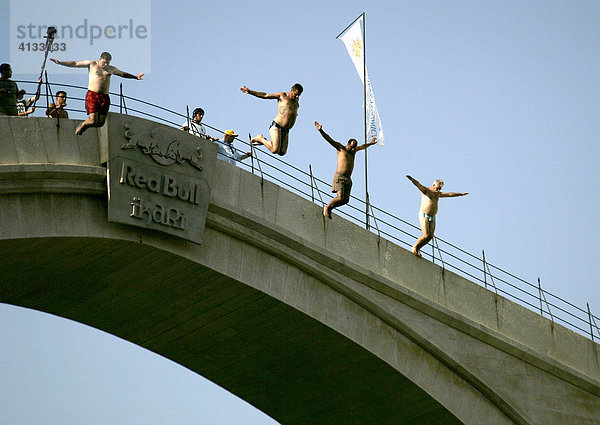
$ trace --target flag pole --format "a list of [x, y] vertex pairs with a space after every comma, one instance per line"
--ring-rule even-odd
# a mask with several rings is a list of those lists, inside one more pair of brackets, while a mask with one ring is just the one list
[[[367, 114], [367, 82], [366, 59], [365, 37], [366, 27], [366, 21], [365, 12], [363, 12], [339, 34], [335, 37], [337, 39], [356, 23], [359, 19], [363, 18], [362, 24], [363, 24], [361, 33], [362, 35], [363, 69], [363, 74], [362, 78], [363, 82], [363, 100], [364, 112], [363, 116], [364, 126], [364, 142], [366, 145], [368, 137]], [[369, 218], [369, 202], [368, 187], [367, 150], [365, 150], [365, 195], [366, 199], [365, 214], [366, 218], [365, 223], [367, 229], [370, 229]]]
[[[361, 16], [363, 17], [363, 29], [362, 33], [363, 39], [363, 87], [364, 103], [363, 101], [364, 109], [364, 143], [368, 143], [367, 115], [367, 81], [366, 58], [366, 46], [365, 42], [366, 36], [366, 17], [364, 11]], [[368, 182], [368, 170], [367, 149], [364, 150], [365, 166], [365, 221], [367, 231], [370, 227], [369, 220], [369, 205]]]

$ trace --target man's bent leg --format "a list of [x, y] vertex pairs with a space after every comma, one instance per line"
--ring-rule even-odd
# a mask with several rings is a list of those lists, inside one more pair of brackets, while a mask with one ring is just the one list
[[94, 126], [97, 127], [101, 127], [105, 124], [107, 117], [107, 115], [106, 114], [98, 113], [97, 121], [96, 122]]
[[261, 134], [258, 135], [251, 139], [252, 144], [262, 144], [273, 153], [279, 153], [280, 145], [280, 133], [278, 127], [273, 126], [269, 129], [269, 133], [272, 140], [268, 140]]
[[280, 156], [284, 156], [287, 152], [288, 146], [289, 133], [286, 133], [281, 139], [278, 153]]
[[430, 222], [427, 218], [420, 215], [419, 219], [422, 232], [422, 236], [418, 238], [411, 250], [414, 255], [421, 256], [420, 250], [424, 246], [433, 238], [435, 227], [435, 219]]
[[96, 126], [96, 122], [97, 123], [99, 118], [98, 117], [99, 114], [96, 112], [92, 112], [85, 121], [83, 121], [81, 125], [76, 129], [75, 134], [77, 135], [81, 135], [87, 128]]
[[350, 196], [348, 192], [347, 195], [343, 189], [337, 192], [337, 196], [330, 201], [324, 208], [323, 213], [324, 216], [331, 219], [331, 211], [335, 208], [340, 207], [348, 203]]
[[342, 190], [338, 191], [336, 197], [333, 198], [324, 208], [323, 213], [324, 217], [331, 219], [331, 210], [336, 207], [342, 205], [342, 200], [343, 198], [342, 194]]
[[87, 128], [92, 127], [101, 127], [106, 123], [107, 115], [97, 112], [92, 112], [89, 116], [76, 130], [75, 135], [81, 135]]

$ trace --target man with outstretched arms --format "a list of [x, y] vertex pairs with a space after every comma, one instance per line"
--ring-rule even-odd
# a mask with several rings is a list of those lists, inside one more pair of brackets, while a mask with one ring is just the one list
[[98, 60], [70, 61], [61, 61], [51, 58], [50, 60], [59, 65], [78, 68], [88, 68], [89, 72], [89, 78], [88, 91], [86, 97], [86, 110], [89, 116], [76, 130], [75, 134], [80, 135], [89, 127], [100, 127], [104, 125], [110, 106], [109, 90], [110, 86], [110, 76], [115, 75], [125, 78], [141, 80], [144, 74], [133, 75], [118, 69], [110, 64], [112, 57], [109, 52], [103, 52]]
[[405, 176], [421, 191], [421, 202], [419, 214], [419, 221], [422, 232], [422, 236], [418, 238], [411, 251], [417, 256], [421, 257], [420, 249], [428, 243], [434, 236], [436, 224], [436, 216], [438, 209], [438, 204], [439, 198], [448, 197], [455, 197], [468, 195], [468, 193], [441, 192], [444, 182], [439, 179], [435, 180], [431, 187], [427, 188], [409, 175]]
[[269, 129], [271, 140], [267, 140], [261, 133], [250, 140], [255, 145], [263, 145], [272, 152], [282, 156], [286, 154], [288, 146], [289, 130], [294, 126], [298, 113], [299, 104], [298, 100], [303, 91], [303, 87], [297, 83], [292, 86], [290, 92], [280, 92], [272, 94], [268, 94], [264, 92], [259, 92], [251, 90], [244, 86], [239, 89], [243, 92], [263, 99], [277, 99], [278, 103], [277, 108], [277, 114]]
[[368, 143], [358, 146], [356, 139], [349, 139], [346, 146], [334, 140], [322, 129], [322, 125], [315, 121], [316, 128], [324, 139], [337, 150], [337, 165], [332, 184], [332, 192], [337, 194], [323, 209], [323, 216], [331, 219], [331, 213], [332, 209], [339, 207], [348, 203], [350, 199], [351, 188], [352, 186], [351, 175], [353, 171], [355, 156], [357, 152], [377, 143], [375, 137]]

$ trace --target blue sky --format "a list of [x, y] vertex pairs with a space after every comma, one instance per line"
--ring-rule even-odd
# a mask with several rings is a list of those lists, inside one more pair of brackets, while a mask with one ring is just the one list
[[[316, 119], [336, 141], [362, 137], [362, 85], [344, 47], [335, 36], [364, 11], [367, 19], [366, 41], [368, 69], [387, 142], [369, 149], [369, 190], [372, 203], [416, 224], [420, 193], [403, 177], [408, 173], [428, 186], [436, 177], [446, 180], [445, 191], [471, 192], [467, 197], [441, 200], [437, 235], [473, 253], [485, 249], [488, 260], [531, 282], [540, 277], [544, 288], [584, 308], [588, 301], [594, 314], [599, 314], [600, 226], [593, 215], [599, 206], [594, 193], [600, 183], [597, 161], [600, 155], [600, 1], [374, 1], [288, 2], [257, 1], [185, 2], [177, 0], [163, 3], [152, 2], [151, 71], [142, 81], [113, 79], [114, 92], [123, 81], [125, 93], [184, 113], [187, 105], [206, 109], [205, 122], [220, 129], [232, 128], [242, 135], [264, 133], [275, 114], [275, 103], [241, 94], [240, 86], [267, 92], [285, 91], [298, 81], [304, 86], [298, 120], [292, 132], [286, 161], [306, 171], [311, 163], [316, 175], [329, 182], [335, 167], [335, 153], [313, 128]], [[215, 389], [203, 379], [170, 362], [103, 333], [48, 316], [1, 305], [0, 336], [2, 343], [0, 371], [1, 410], [7, 423], [158, 423], [267, 424], [274, 422]], [[46, 67], [52, 81], [86, 86], [87, 76], [83, 69], [60, 75], [54, 63]], [[0, 17], [0, 61], [8, 61], [9, 16]], [[364, 198], [363, 164], [356, 162], [353, 195]], [[96, 59], [103, 48], [94, 44], [86, 57], [70, 57], [67, 52], [54, 55], [61, 60]], [[14, 69], [14, 79], [33, 79], [39, 69]], [[57, 1], [37, 7], [63, 7], [68, 19], [68, 2]], [[129, 63], [130, 58], [115, 56], [112, 64]], [[121, 67], [133, 75], [146, 70], [135, 68]], [[8, 11], [8, 0], [0, 0], [1, 10]]]

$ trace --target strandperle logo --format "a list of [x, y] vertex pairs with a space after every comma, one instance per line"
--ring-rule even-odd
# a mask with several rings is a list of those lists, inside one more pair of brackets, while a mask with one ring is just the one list
[[[76, 60], [97, 59], [100, 52], [106, 51], [111, 53], [115, 63], [120, 69], [131, 70], [138, 69], [147, 73], [151, 73], [151, 43], [152, 37], [151, 0], [104, 0], [97, 8], [90, 9], [90, 3], [79, 0], [54, 0], [50, 2], [41, 2], [37, 0], [10, 0], [10, 62], [14, 73], [34, 73], [39, 68], [41, 59], [45, 53], [59, 60]], [[47, 69], [48, 74], [72, 74], [74, 70], [49, 63]], [[51, 47], [47, 44], [48, 27], [53, 27], [57, 30]]]
[[142, 24], [136, 24], [134, 19], [129, 19], [121, 23], [102, 25], [90, 24], [88, 19], [84, 19], [79, 25], [42, 25], [30, 23], [28, 24], [20, 24], [16, 26], [16, 37], [19, 41], [25, 39], [29, 41], [38, 40], [43, 41], [49, 26], [54, 26], [57, 30], [55, 37], [56, 40], [88, 40], [91, 46], [96, 41], [104, 38], [109, 40], [120, 39], [137, 39], [142, 40], [148, 38], [148, 28]]

